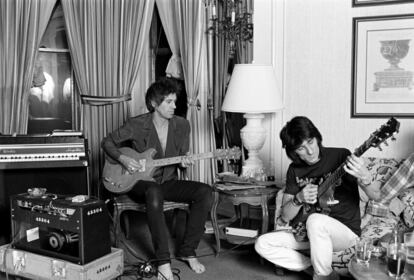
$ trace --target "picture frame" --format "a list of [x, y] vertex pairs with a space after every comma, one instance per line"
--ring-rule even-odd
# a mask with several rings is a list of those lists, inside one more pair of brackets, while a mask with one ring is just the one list
[[351, 118], [372, 118], [396, 116], [401, 117], [414, 117], [414, 18], [414, 14], [406, 14], [402, 15], [395, 15], [360, 17], [353, 18], [352, 63], [351, 98]]
[[413, 3], [414, 1], [412, 0], [352, 0], [352, 7], [357, 7], [372, 6], [379, 5], [398, 4]]

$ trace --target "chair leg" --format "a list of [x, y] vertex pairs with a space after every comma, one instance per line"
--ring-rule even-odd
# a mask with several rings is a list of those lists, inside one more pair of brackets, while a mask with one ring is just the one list
[[210, 211], [210, 215], [212, 223], [213, 231], [214, 229], [214, 234], [216, 242], [216, 251], [215, 253], [216, 257], [218, 256], [221, 249], [220, 236], [220, 232], [221, 230], [218, 224], [217, 215], [217, 208], [219, 201], [219, 195], [218, 191], [214, 191], [213, 194], [213, 203]]
[[114, 236], [113, 241], [116, 248], [119, 248], [120, 246], [120, 241], [119, 239], [121, 231], [120, 222], [120, 213], [117, 206], [114, 206], [113, 215], [113, 222]]
[[173, 219], [172, 226], [172, 231], [174, 235], [176, 242], [176, 248], [177, 248], [181, 245], [184, 238], [185, 231], [187, 223], [188, 213], [186, 210], [178, 209], [174, 209]]
[[125, 238], [129, 240], [130, 238], [130, 225], [128, 215], [128, 213], [123, 213], [125, 214], [121, 217], [123, 217], [123, 221], [125, 234]]

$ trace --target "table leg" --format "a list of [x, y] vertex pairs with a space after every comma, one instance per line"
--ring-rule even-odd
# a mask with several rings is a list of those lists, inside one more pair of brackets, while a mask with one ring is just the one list
[[262, 195], [261, 198], [262, 217], [262, 225], [261, 234], [267, 233], [268, 229], [269, 216], [268, 211], [268, 198], [266, 195]]
[[120, 248], [121, 243], [120, 239], [121, 233], [121, 224], [120, 226], [121, 220], [120, 222], [121, 217], [121, 213], [118, 208], [117, 202], [114, 203], [117, 205], [114, 205], [113, 223], [114, 235], [114, 246], [118, 248]]
[[213, 202], [212, 207], [210, 213], [211, 215], [211, 219], [215, 237], [216, 243], [216, 255], [217, 257], [221, 249], [220, 239], [220, 235], [218, 222], [217, 217], [217, 208], [219, 201], [219, 194], [217, 191], [213, 191]]

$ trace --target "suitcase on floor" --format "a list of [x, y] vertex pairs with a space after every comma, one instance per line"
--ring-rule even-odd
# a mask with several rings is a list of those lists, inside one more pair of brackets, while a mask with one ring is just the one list
[[0, 246], [0, 271], [13, 275], [25, 277], [30, 279], [47, 280], [61, 280], [65, 279], [72, 280], [107, 280], [114, 279], [123, 274], [124, 262], [123, 249], [111, 248], [111, 253], [108, 254], [86, 264], [80, 265], [63, 260], [53, 258], [21, 250], [11, 248], [9, 244]]

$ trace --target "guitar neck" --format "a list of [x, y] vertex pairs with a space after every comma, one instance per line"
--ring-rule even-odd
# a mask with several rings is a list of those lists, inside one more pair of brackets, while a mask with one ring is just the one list
[[[344, 170], [345, 162], [344, 162], [337, 168], [335, 170], [318, 188], [318, 196], [320, 196], [324, 194], [333, 184], [343, 176], [345, 175], [346, 171]], [[368, 141], [365, 141], [362, 145], [357, 148], [354, 153], [358, 158], [370, 148]]]
[[153, 160], [153, 166], [158, 167], [176, 164], [181, 162], [183, 159], [184, 158], [189, 158], [193, 160], [199, 160], [212, 158], [214, 157], [214, 153], [212, 152], [208, 152], [204, 153], [191, 155], [179, 156], [167, 158]]

